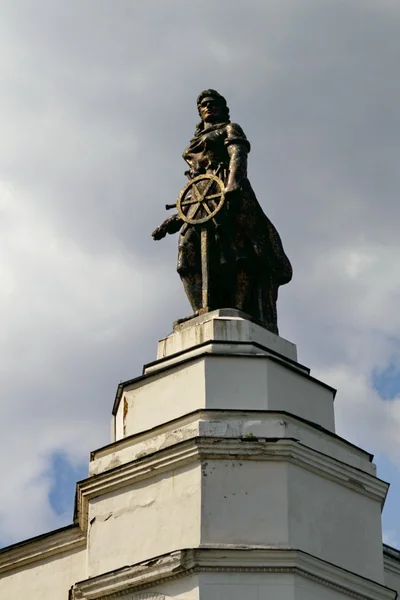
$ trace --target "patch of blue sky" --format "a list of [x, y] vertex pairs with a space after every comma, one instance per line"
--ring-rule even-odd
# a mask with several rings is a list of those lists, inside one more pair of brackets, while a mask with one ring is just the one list
[[66, 517], [66, 524], [72, 522], [76, 482], [87, 477], [88, 472], [87, 462], [76, 465], [71, 464], [66, 454], [62, 452], [57, 452], [52, 455], [49, 473], [52, 483], [49, 495], [49, 501], [52, 508], [56, 515], [60, 517]]
[[372, 384], [374, 388], [379, 394], [383, 400], [391, 400], [400, 395], [400, 365], [391, 364], [383, 370], [375, 371], [372, 376]]

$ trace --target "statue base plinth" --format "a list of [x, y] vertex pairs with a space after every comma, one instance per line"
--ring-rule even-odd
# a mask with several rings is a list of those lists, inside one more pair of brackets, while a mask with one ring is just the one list
[[157, 361], [145, 366], [145, 374], [149, 373], [172, 364], [205, 352], [209, 353], [240, 354], [261, 354], [274, 355], [283, 360], [296, 363], [298, 368], [302, 368], [297, 362], [297, 352], [296, 345], [271, 332], [246, 314], [236, 309], [219, 309], [182, 321], [174, 322], [173, 333], [158, 342]]

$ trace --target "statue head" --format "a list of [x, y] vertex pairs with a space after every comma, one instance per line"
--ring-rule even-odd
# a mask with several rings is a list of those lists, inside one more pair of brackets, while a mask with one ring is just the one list
[[197, 100], [197, 107], [201, 121], [197, 126], [195, 134], [197, 134], [204, 129], [204, 123], [216, 123], [229, 122], [230, 120], [229, 110], [225, 98], [216, 91], [212, 89], [202, 91]]

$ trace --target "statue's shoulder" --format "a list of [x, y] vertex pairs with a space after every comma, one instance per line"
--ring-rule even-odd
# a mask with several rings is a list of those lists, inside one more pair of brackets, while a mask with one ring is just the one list
[[228, 134], [232, 134], [240, 136], [246, 137], [244, 132], [240, 125], [237, 123], [231, 122], [226, 125], [226, 130]]
[[235, 123], [229, 123], [226, 127], [226, 134], [225, 145], [237, 144], [241, 144], [247, 147], [248, 151], [250, 151], [250, 144], [243, 130], [239, 124]]

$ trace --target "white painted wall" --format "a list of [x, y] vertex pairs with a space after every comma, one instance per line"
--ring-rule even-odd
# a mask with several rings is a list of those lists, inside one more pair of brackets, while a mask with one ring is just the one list
[[200, 600], [303, 600], [348, 600], [350, 596], [308, 580], [302, 577], [290, 574], [268, 573], [242, 573], [222, 574], [203, 573], [200, 578]]
[[205, 384], [204, 359], [199, 359], [191, 363], [180, 365], [161, 374], [157, 374], [126, 389], [123, 393], [116, 418], [116, 439], [147, 430], [205, 406]]
[[290, 574], [263, 574], [241, 573], [203, 573], [200, 577], [200, 600], [296, 600], [294, 585], [294, 577]]
[[317, 557], [368, 578], [383, 583], [383, 569], [381, 521], [379, 502], [298, 466], [281, 462], [226, 460], [214, 460], [202, 463], [202, 543], [282, 545], [300, 549]]
[[289, 533], [287, 483], [288, 468], [286, 463], [269, 463], [253, 461], [213, 460], [202, 464], [202, 499], [201, 544], [279, 544], [287, 546], [289, 542]]
[[[350, 591], [347, 593], [301, 576], [288, 573], [201, 573], [200, 578], [200, 600], [313, 600], [347, 600], [354, 597]], [[375, 589], [370, 591], [370, 598], [389, 598], [390, 594], [383, 589], [379, 592]], [[366, 582], [366, 586], [368, 590], [368, 583]]]
[[317, 424], [330, 431], [335, 432], [333, 401], [333, 392], [312, 379], [290, 369], [283, 364], [279, 364], [274, 361], [262, 358], [232, 357], [223, 357], [215, 355], [205, 359], [206, 390], [207, 398], [206, 406], [211, 409], [216, 408], [251, 410], [266, 410], [285, 411]]
[[75, 582], [86, 578], [86, 548], [63, 554], [59, 554], [20, 568], [15, 571], [9, 571], [0, 576], [0, 600], [67, 600], [69, 590]]
[[200, 464], [193, 464], [189, 467], [184, 467], [173, 471], [140, 481], [136, 484], [90, 501], [89, 510], [88, 555], [88, 575], [93, 576], [125, 565], [129, 565], [178, 549], [197, 546], [200, 541], [200, 505], [201, 501], [200, 480]]
[[291, 545], [334, 564], [380, 583], [384, 583], [381, 518], [381, 510], [379, 502], [297, 466], [290, 464], [288, 468], [289, 496], [288, 514]]

